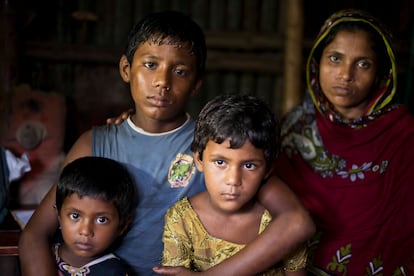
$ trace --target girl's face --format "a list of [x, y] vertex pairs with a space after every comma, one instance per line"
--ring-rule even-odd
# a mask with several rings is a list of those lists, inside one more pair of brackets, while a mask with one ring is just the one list
[[59, 215], [59, 219], [64, 243], [60, 248], [60, 252], [61, 258], [71, 265], [79, 267], [99, 256], [106, 250], [123, 231], [120, 227], [119, 215], [115, 205], [111, 202], [107, 202], [101, 199], [85, 196], [81, 198], [75, 192], [64, 200]]
[[228, 139], [219, 144], [211, 140], [207, 144], [202, 157], [202, 162], [198, 153], [196, 153], [195, 160], [198, 170], [204, 173], [205, 181], [211, 205], [218, 213], [233, 214], [246, 211], [246, 207], [253, 206], [250, 204], [267, 172], [267, 164], [264, 155], [263, 150], [253, 146], [250, 141], [246, 141], [242, 147], [235, 149], [230, 148], [230, 143]]
[[369, 35], [363, 31], [357, 31], [353, 32], [347, 31], [339, 31], [331, 43], [326, 46], [322, 53], [320, 64], [320, 69], [319, 80], [322, 91], [327, 98], [334, 106], [337, 112], [349, 119], [355, 119], [363, 116], [370, 100], [372, 89], [377, 80], [377, 71], [378, 65], [376, 53], [372, 50]]

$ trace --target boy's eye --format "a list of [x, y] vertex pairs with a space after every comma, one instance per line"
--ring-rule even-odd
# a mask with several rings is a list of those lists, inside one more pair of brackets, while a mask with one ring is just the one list
[[98, 224], [104, 224], [108, 222], [108, 219], [105, 217], [98, 217], [96, 220]]
[[186, 71], [181, 69], [176, 69], [175, 72], [177, 75], [184, 76], [186, 75]]
[[213, 162], [218, 166], [222, 166], [226, 163], [222, 160], [217, 160]]
[[155, 63], [151, 62], [144, 62], [144, 66], [147, 68], [151, 69], [155, 67]]
[[69, 218], [72, 220], [78, 220], [80, 216], [78, 213], [72, 212], [74, 213], [70, 213], [69, 216]]

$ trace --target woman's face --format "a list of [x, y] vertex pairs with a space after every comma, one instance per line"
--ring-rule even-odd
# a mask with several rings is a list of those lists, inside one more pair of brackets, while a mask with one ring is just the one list
[[337, 112], [346, 118], [351, 119], [359, 118], [364, 115], [371, 96], [372, 88], [376, 82], [378, 65], [376, 53], [372, 49], [369, 35], [363, 31], [339, 31], [330, 44], [327, 45], [323, 51], [320, 62], [320, 70], [319, 79], [322, 91], [327, 98], [334, 106]]

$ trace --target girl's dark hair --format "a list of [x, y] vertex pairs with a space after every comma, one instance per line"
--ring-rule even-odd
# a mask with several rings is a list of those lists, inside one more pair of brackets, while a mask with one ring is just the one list
[[123, 225], [132, 213], [136, 203], [137, 196], [134, 183], [125, 167], [120, 163], [114, 160], [106, 158], [89, 156], [77, 159], [65, 166], [60, 176], [56, 190], [56, 209], [60, 212], [63, 202], [65, 198], [75, 193], [80, 197], [86, 196], [100, 199], [111, 202], [114, 204], [118, 211], [120, 219], [120, 225]]
[[333, 41], [338, 33], [342, 31], [347, 31], [351, 32], [362, 31], [366, 33], [369, 37], [371, 42], [371, 46], [372, 50], [376, 53], [377, 57], [378, 65], [378, 71], [377, 76], [384, 77], [388, 75], [391, 68], [391, 62], [386, 46], [382, 37], [372, 26], [367, 23], [360, 21], [346, 21], [344, 22], [340, 22], [336, 25], [332, 27], [330, 31], [324, 39], [320, 43], [314, 53], [317, 61], [319, 61], [322, 55], [323, 50]]
[[219, 144], [228, 139], [230, 140], [230, 148], [239, 148], [248, 140], [257, 148], [262, 149], [268, 165], [272, 163], [277, 156], [279, 151], [279, 135], [280, 131], [278, 122], [274, 114], [266, 104], [261, 100], [253, 96], [245, 95], [223, 95], [218, 96], [207, 103], [201, 111], [196, 121], [196, 124], [193, 141], [191, 145], [191, 151], [200, 153], [200, 158], [202, 158], [202, 154], [209, 140]]
[[142, 44], [150, 40], [152, 42], [160, 45], [164, 44], [179, 44], [190, 43], [191, 51], [196, 56], [197, 64], [197, 76], [201, 77], [205, 73], [206, 51], [207, 53], [204, 33], [198, 24], [188, 16], [178, 11], [164, 11], [149, 14], [135, 25], [130, 32], [128, 38], [128, 43], [126, 47], [125, 54], [129, 63], [132, 64], [134, 54], [137, 48]]

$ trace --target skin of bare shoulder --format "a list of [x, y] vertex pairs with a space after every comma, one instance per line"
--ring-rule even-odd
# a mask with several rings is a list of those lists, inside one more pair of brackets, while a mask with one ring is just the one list
[[91, 156], [92, 154], [92, 147], [91, 149], [92, 141], [92, 130], [88, 130], [79, 137], [68, 153], [65, 160], [64, 165], [65, 165], [78, 158], [86, 156]]

